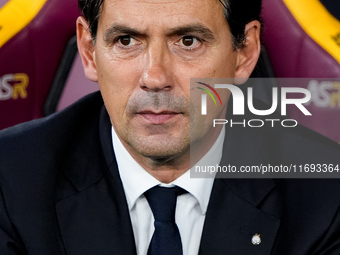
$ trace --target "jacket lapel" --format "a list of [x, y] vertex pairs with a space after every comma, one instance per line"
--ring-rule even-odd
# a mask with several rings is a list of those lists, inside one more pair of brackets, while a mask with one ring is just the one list
[[[226, 254], [270, 254], [280, 223], [279, 219], [259, 210], [252, 204], [237, 194], [229, 187], [226, 180], [220, 179], [216, 179], [208, 208], [203, 231], [199, 254], [204, 255], [215, 254], [213, 255]], [[252, 239], [255, 234], [259, 234], [262, 242], [258, 245], [252, 244]], [[242, 180], [238, 183], [242, 186]], [[231, 181], [237, 181], [235, 179]]]
[[[265, 199], [275, 187], [274, 181], [270, 178], [264, 179], [252, 178], [254, 179], [246, 179], [224, 178], [228, 175], [218, 176], [215, 180], [205, 220], [199, 253], [201, 255], [205, 255], [212, 254], [216, 255], [223, 254], [270, 254], [280, 224], [280, 220], [272, 215], [257, 208], [261, 203], [265, 203]], [[259, 144], [259, 130], [243, 127], [234, 127], [232, 128], [226, 128], [226, 134], [224, 144], [221, 166], [236, 166], [238, 170], [242, 166], [259, 166], [267, 160], [262, 158], [263, 154], [258, 148], [262, 148]], [[252, 243], [252, 239], [257, 233], [260, 237], [261, 242], [257, 245]]]
[[75, 188], [62, 189], [69, 190], [67, 195], [64, 190], [63, 198], [57, 202], [55, 207], [61, 235], [67, 254], [71, 255], [116, 254], [121, 255], [136, 254], [134, 238], [129, 214], [125, 196], [122, 185], [120, 180], [111, 142], [111, 125], [105, 109], [104, 106], [101, 112], [99, 129], [97, 119], [92, 126], [88, 128], [71, 157], [65, 164], [64, 173]]

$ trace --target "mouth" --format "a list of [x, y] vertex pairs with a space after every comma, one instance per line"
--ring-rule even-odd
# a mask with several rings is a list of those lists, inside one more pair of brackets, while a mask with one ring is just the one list
[[146, 110], [147, 111], [143, 111], [136, 113], [145, 119], [148, 123], [155, 125], [160, 125], [170, 121], [178, 116], [182, 115], [183, 114], [179, 112], [169, 111], [162, 111], [158, 112]]

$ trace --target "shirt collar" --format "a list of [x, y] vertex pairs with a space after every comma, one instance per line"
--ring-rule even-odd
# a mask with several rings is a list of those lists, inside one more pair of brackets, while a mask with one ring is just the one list
[[[147, 190], [157, 185], [168, 186], [168, 187], [176, 185], [184, 189], [196, 198], [201, 208], [202, 214], [205, 214], [207, 209], [214, 180], [214, 175], [211, 175], [211, 178], [190, 178], [190, 171], [186, 171], [185, 173], [170, 184], [163, 184], [151, 175], [138, 164], [129, 153], [119, 139], [113, 127], [112, 128], [112, 139], [114, 151], [117, 161], [119, 172], [123, 185], [127, 200], [127, 203], [130, 211], [132, 210], [138, 198]], [[221, 159], [225, 132], [225, 128], [223, 127], [222, 131], [212, 147], [196, 165], [215, 165], [219, 164]]]

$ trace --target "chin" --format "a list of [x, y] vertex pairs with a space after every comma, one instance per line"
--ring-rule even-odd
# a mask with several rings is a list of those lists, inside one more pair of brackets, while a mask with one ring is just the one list
[[144, 138], [134, 139], [134, 141], [131, 141], [130, 144], [138, 153], [145, 157], [152, 159], [156, 161], [167, 161], [173, 159], [182, 155], [189, 150], [190, 144], [190, 139], [189, 135], [181, 137], [166, 136], [162, 135], [158, 135], [156, 136], [151, 136]]

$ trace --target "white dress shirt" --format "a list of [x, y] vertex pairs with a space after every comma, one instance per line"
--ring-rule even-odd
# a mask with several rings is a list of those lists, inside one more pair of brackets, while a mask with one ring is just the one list
[[[178, 196], [176, 208], [175, 218], [181, 237], [184, 255], [197, 255], [199, 248], [205, 217], [212, 189], [214, 178], [190, 178], [190, 171], [188, 171], [171, 183], [167, 184], [162, 183], [151, 175], [136, 162], [125, 148], [118, 137], [112, 126], [112, 137], [114, 152], [116, 156], [119, 172], [123, 185], [129, 209], [137, 251], [137, 255], [146, 255], [154, 230], [154, 218], [150, 207], [143, 193], [154, 186], [159, 185], [167, 187], [171, 187], [176, 185], [188, 191], [188, 193]], [[214, 165], [219, 164], [222, 156], [222, 151], [225, 129], [223, 128], [218, 138], [208, 152], [196, 165]]]

